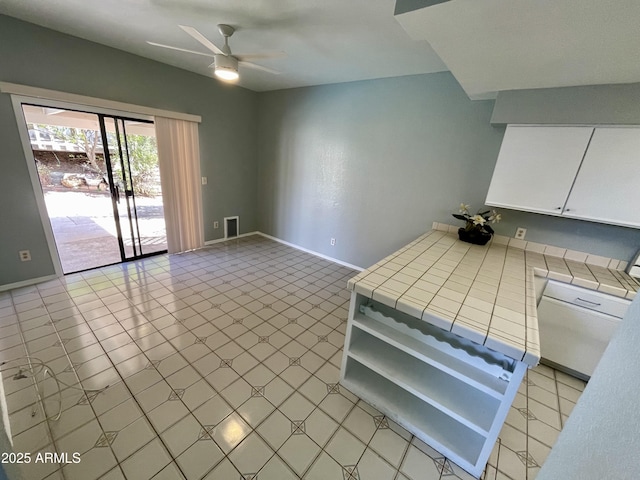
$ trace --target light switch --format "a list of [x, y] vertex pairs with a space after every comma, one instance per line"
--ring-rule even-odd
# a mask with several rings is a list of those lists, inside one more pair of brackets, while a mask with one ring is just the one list
[[202, 185], [207, 185], [208, 182], [207, 177], [204, 176], [202, 177], [201, 178]]

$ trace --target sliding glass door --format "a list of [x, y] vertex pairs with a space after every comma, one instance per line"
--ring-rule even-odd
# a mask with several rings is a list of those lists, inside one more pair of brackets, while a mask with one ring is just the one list
[[149, 125], [136, 120], [100, 115], [103, 143], [108, 147], [105, 151], [108, 177], [113, 201], [114, 215], [116, 217], [120, 250], [123, 260], [138, 258], [153, 253], [167, 250], [166, 238], [155, 135], [149, 135]]
[[23, 109], [40, 182], [63, 272], [71, 273], [138, 258], [166, 250], [166, 238], [154, 126], [152, 121], [24, 104]]

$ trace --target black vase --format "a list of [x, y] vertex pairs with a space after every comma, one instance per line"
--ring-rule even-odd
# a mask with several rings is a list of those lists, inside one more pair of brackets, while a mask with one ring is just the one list
[[490, 233], [478, 230], [467, 230], [464, 228], [459, 228], [458, 233], [460, 240], [465, 242], [477, 245], [486, 245], [492, 236]]

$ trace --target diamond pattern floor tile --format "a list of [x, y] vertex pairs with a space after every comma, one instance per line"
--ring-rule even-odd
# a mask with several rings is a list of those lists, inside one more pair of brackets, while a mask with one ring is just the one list
[[[53, 379], [43, 382], [48, 421], [40, 411], [32, 417], [30, 405], [38, 406], [33, 387], [9, 380], [16, 372], [3, 373], [16, 451], [53, 451], [52, 437], [59, 452], [81, 452], [83, 462], [62, 468], [44, 464], [23, 466], [23, 478], [103, 480], [139, 479], [225, 479], [293, 480], [298, 479], [381, 480], [470, 479], [466, 473], [338, 384], [349, 298], [345, 282], [357, 272], [259, 236], [249, 236], [180, 255], [163, 255], [68, 276], [0, 294], [0, 361], [35, 354], [65, 383], [59, 396]], [[486, 479], [532, 480], [546, 458], [564, 422], [584, 388], [585, 383], [542, 365], [528, 373], [490, 458]], [[62, 405], [60, 420], [52, 418]]]

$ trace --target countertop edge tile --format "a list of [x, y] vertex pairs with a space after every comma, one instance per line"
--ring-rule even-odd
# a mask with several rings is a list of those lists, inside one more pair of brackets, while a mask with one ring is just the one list
[[475, 328], [469, 324], [468, 324], [463, 321], [459, 321], [457, 320], [454, 324], [452, 328], [451, 332], [481, 345], [485, 343], [487, 335], [486, 330], [484, 333], [479, 329]]
[[[535, 277], [547, 278], [629, 299], [636, 297], [640, 284], [621, 270], [610, 268], [617, 263], [591, 254], [591, 263], [578, 261], [589, 259], [589, 255], [561, 248], [530, 242], [511, 242], [509, 238], [496, 235], [487, 246], [475, 246], [460, 241], [457, 237], [457, 228], [435, 223], [434, 228], [399, 250], [347, 281], [349, 289], [417, 318], [485, 346], [534, 367], [540, 359]], [[410, 286], [403, 292], [385, 289], [384, 283], [402, 270], [406, 269], [416, 281], [413, 285], [417, 288], [430, 278], [434, 292], [415, 299]], [[493, 328], [486, 321], [486, 313], [503, 318], [523, 328], [511, 328], [507, 333]], [[448, 281], [455, 281], [454, 277], [468, 279], [465, 292], [449, 292], [446, 285]], [[480, 305], [485, 313], [477, 318], [470, 318]], [[409, 280], [405, 272], [395, 278]], [[367, 282], [367, 276], [374, 272], [380, 276], [371, 276], [372, 281]], [[481, 332], [487, 324], [486, 334]]]

